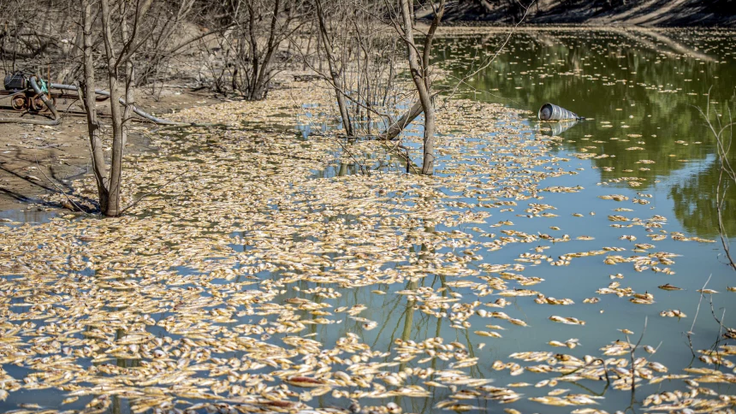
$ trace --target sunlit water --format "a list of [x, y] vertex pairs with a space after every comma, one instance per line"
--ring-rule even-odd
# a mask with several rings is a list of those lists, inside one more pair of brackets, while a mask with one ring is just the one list
[[[621, 328], [636, 332], [628, 338], [636, 343], [647, 323], [642, 342], [658, 348], [657, 354], [649, 355], [640, 349], [636, 355], [666, 364], [670, 373], [681, 373], [681, 368], [707, 366], [692, 355], [687, 335], [698, 312], [691, 339], [694, 350], [711, 348], [719, 339], [719, 326], [711, 314], [708, 294], [702, 299], [697, 291], [710, 279], [707, 286], [722, 293], [712, 296], [714, 313], [720, 318], [725, 310], [726, 327], [733, 296], [725, 287], [736, 285], [736, 273], [729, 267], [720, 242], [715, 197], [719, 168], [713, 135], [703, 115], [710, 102], [710, 120], [717, 128], [728, 123], [728, 110], [736, 108], [736, 52], [733, 47], [734, 34], [724, 31], [672, 31], [667, 34], [691, 51], [684, 55], [657, 41], [657, 51], [623, 34], [602, 31], [517, 33], [491, 65], [465, 80], [458, 96], [532, 110], [526, 129], [518, 131], [546, 137], [559, 125], [538, 123], [535, 111], [545, 102], [553, 102], [589, 119], [553, 133], [563, 138], [554, 155], [569, 159], [557, 167], [577, 171], [577, 175], [549, 178], [539, 186], [582, 187], [577, 193], [546, 193], [542, 201], [555, 207], [553, 218], [523, 218], [527, 204], [521, 200], [512, 212], [494, 212], [488, 224], [511, 220], [514, 230], [532, 234], [549, 233], [557, 237], [568, 234], [574, 241], [553, 244], [543, 253], [552, 257], [599, 247], [620, 247], [630, 252], [636, 243], [651, 242], [644, 227], [614, 228], [608, 216], [618, 214], [643, 220], [659, 214], [668, 220], [661, 230], [712, 240], [717, 243], [665, 240], [654, 243], [657, 251], [677, 254], [671, 275], [604, 265], [602, 256], [575, 258], [570, 266], [528, 265], [523, 275], [541, 277], [546, 280], [539, 289], [547, 296], [574, 299], [575, 306], [540, 306], [528, 298], [515, 299], [513, 307], [531, 328], [512, 327], [502, 332], [504, 338], [487, 340], [411, 310], [400, 298], [360, 294], [350, 303], [368, 303], [366, 318], [381, 321], [380, 330], [363, 333], [369, 343], [390, 343], [404, 333], [417, 342], [436, 335], [465, 344], [481, 362], [473, 373], [479, 378], [495, 378], [494, 385], [523, 382], [535, 383], [546, 377], [528, 373], [510, 377], [508, 370], [494, 372], [490, 364], [517, 351], [551, 350], [578, 356], [602, 354], [599, 349], [617, 339], [628, 340]], [[499, 34], [448, 37], [435, 42], [438, 67], [452, 71], [447, 83], [451, 86], [484, 63], [507, 36]], [[624, 410], [632, 404], [631, 393], [605, 388], [605, 381], [559, 384], [562, 388], [604, 396], [598, 408], [610, 411]], [[615, 280], [637, 292], [651, 292], [656, 296], [653, 306], [630, 303], [629, 298], [595, 293]], [[511, 263], [537, 245], [518, 243], [484, 255], [484, 263]], [[736, 212], [727, 206], [736, 204], [736, 187], [728, 187], [722, 220], [728, 234], [736, 235]], [[638, 384], [634, 410], [647, 394], [684, 388], [675, 380], [652, 385]], [[432, 406], [452, 392], [435, 388], [433, 402], [410, 399], [402, 404], [406, 410], [432, 413]], [[523, 399], [511, 405], [523, 412], [568, 412], [576, 408], [543, 406]], [[551, 323], [547, 318], [551, 315], [576, 316], [587, 321], [583, 327]], [[552, 348], [547, 341], [579, 338], [581, 345], [573, 350]], [[478, 237], [498, 230], [479, 224], [480, 233], [465, 225], [458, 229]], [[661, 318], [660, 311], [679, 308], [688, 318]], [[527, 397], [544, 395], [549, 388], [518, 388]], [[501, 411], [505, 406], [480, 400], [472, 402], [494, 412]], [[614, 193], [629, 197], [624, 203], [600, 198]], [[421, 282], [436, 289], [443, 283], [438, 276]], [[667, 292], [656, 287], [668, 283], [684, 290]], [[714, 386], [720, 394], [734, 393], [734, 387]], [[440, 158], [438, 174], [451, 173]], [[584, 298], [600, 297], [598, 304], [583, 304]], [[596, 241], [575, 241], [577, 236], [593, 236]], [[649, 201], [645, 206], [630, 202], [636, 199]], [[623, 235], [636, 237], [636, 241], [621, 240]], [[482, 327], [484, 321], [475, 320], [472, 327]], [[482, 350], [476, 349], [479, 342], [488, 343]], [[478, 200], [459, 198], [471, 205]], [[358, 328], [346, 325], [345, 332]], [[329, 328], [320, 334], [330, 337]], [[436, 231], [453, 231], [439, 226]]]
[[[669, 266], [674, 274], [635, 271], [631, 264], [604, 265], [605, 255], [573, 258], [568, 266], [518, 261], [520, 255], [544, 245], [543, 254], [553, 257], [612, 246], [627, 249], [619, 254], [630, 256], [635, 243], [649, 243], [645, 227], [613, 228], [610, 214], [645, 220], [657, 215], [667, 218], [661, 230], [716, 240], [718, 235], [714, 198], [717, 169], [714, 141], [696, 108], [705, 108], [708, 90], [719, 112], [733, 106], [736, 62], [732, 49], [733, 35], [717, 32], [677, 32], [678, 40], [714, 57], [709, 62], [677, 54], [652, 51], [622, 35], [603, 32], [542, 32], [516, 35], [494, 63], [467, 81], [475, 90], [462, 90], [465, 96], [534, 111], [545, 102], [552, 102], [590, 118], [559, 134], [563, 139], [552, 154], [565, 159], [552, 167], [578, 173], [547, 179], [539, 187], [580, 187], [575, 193], [542, 192], [543, 199], [520, 200], [510, 211], [493, 210], [486, 223], [434, 228], [438, 233], [459, 230], [478, 239], [507, 228], [530, 234], [569, 235], [572, 241], [523, 243], [517, 240], [496, 251], [477, 250], [483, 258], [468, 266], [473, 269], [484, 264], [524, 264], [523, 276], [544, 278], [543, 284], [532, 286], [550, 297], [572, 299], [576, 304], [565, 307], [534, 304], [533, 297], [506, 298], [513, 304], [502, 310], [527, 322], [528, 328], [506, 324], [501, 338], [483, 338], [472, 333], [495, 320], [471, 317], [472, 330], [456, 329], [447, 318], [439, 319], [413, 309], [416, 303], [395, 292], [425, 286], [441, 289], [448, 277], [431, 274], [419, 281], [339, 290], [341, 297], [329, 298], [303, 292], [323, 284], [301, 281], [275, 299], [275, 303], [298, 297], [335, 307], [367, 304], [361, 316], [379, 323], [374, 329], [365, 329], [363, 323], [346, 317], [331, 317], [339, 322], [327, 325], [310, 325], [300, 334], [329, 345], [352, 331], [374, 350], [391, 351], [397, 339], [419, 341], [434, 337], [463, 344], [480, 362], [469, 370], [475, 378], [491, 378], [497, 386], [521, 382], [536, 383], [551, 376], [526, 372], [517, 376], [490, 368], [494, 360], [511, 361], [509, 354], [525, 351], [552, 351], [578, 356], [601, 356], [600, 348], [626, 336], [619, 329], [635, 331], [629, 338], [659, 348], [655, 355], [636, 354], [668, 366], [670, 373], [681, 373], [684, 366], [707, 366], [692, 356], [687, 336], [702, 296], [696, 292], [710, 278], [708, 286], [722, 293], [712, 295], [713, 309], [719, 318], [725, 310], [724, 326], [733, 326], [730, 307], [736, 294], [725, 289], [736, 284], [736, 274], [726, 265], [720, 242], [676, 241], [671, 237], [655, 242], [655, 250], [681, 255]], [[493, 53], [502, 35], [447, 38], [436, 43], [441, 66], [462, 77], [469, 66], [479, 66], [476, 57]], [[605, 381], [581, 381], [577, 383], [560, 382], [559, 388], [601, 396], [599, 407], [611, 412], [631, 406], [631, 393], [606, 387]], [[524, 397], [508, 406], [481, 399], [462, 401], [496, 413], [510, 406], [523, 412], [556, 413], [568, 412], [578, 407], [550, 407], [527, 399], [544, 395], [553, 388], [518, 387]], [[691, 338], [694, 350], [707, 349], [717, 341], [720, 333], [705, 295]], [[8, 411], [28, 402], [57, 408], [65, 393], [55, 390], [13, 392], [0, 408]], [[432, 398], [395, 398], [405, 411], [428, 413], [441, 411], [433, 406], [454, 392], [448, 388], [430, 387]], [[653, 305], [634, 305], [628, 298], [595, 293], [613, 281], [639, 292], [655, 293]], [[518, 135], [546, 143], [549, 128], [530, 117]], [[634, 407], [649, 393], [685, 387], [680, 379], [654, 385], [638, 384]], [[556, 217], [529, 217], [525, 211], [531, 202], [551, 204]], [[337, 164], [315, 174], [316, 178], [356, 174], [357, 167]], [[249, 232], [235, 232], [230, 247], [235, 253], [247, 253]], [[313, 406], [347, 408], [349, 402], [326, 395], [308, 403]], [[573, 316], [586, 321], [583, 327], [550, 322], [550, 315]], [[549, 347], [547, 341], [577, 338], [581, 345], [573, 349]], [[396, 370], [411, 366], [430, 366], [438, 370], [448, 368], [449, 363], [437, 359], [424, 365], [413, 362], [388, 369]], [[428, 257], [452, 252], [448, 249], [435, 250], [418, 242], [413, 250]], [[727, 208], [723, 217], [730, 234], [736, 234], [736, 216]], [[679, 309], [688, 315], [683, 319], [659, 317], [660, 310]], [[129, 412], [130, 408], [124, 399], [116, 399], [107, 412]], [[468, 288], [448, 288], [444, 294], [460, 293], [467, 299], [475, 297]], [[439, 158], [437, 171], [441, 175], [450, 174], [448, 158]], [[25, 368], [3, 366], [14, 378], [28, 374]], [[443, 192], [458, 195], [457, 202], [478, 202], [449, 187]], [[720, 394], [736, 394], [734, 386], [713, 385]], [[81, 409], [92, 397], [85, 397], [63, 408]], [[281, 279], [285, 272], [261, 272], [259, 278]], [[629, 198], [621, 202], [598, 197], [617, 193]], [[663, 291], [656, 287], [667, 283], [680, 287], [681, 291]], [[470, 139], [467, 144], [483, 150], [483, 140]], [[173, 269], [181, 273], [198, 274], [185, 265]], [[729, 191], [726, 206], [736, 203], [735, 191]], [[597, 304], [583, 304], [584, 298], [601, 297]], [[514, 226], [498, 228], [493, 224], [511, 220]], [[345, 215], [334, 220], [354, 221], [360, 217]], [[282, 336], [275, 335], [267, 341], [281, 345]], [[138, 361], [119, 360], [118, 364], [134, 366]], [[574, 240], [581, 235], [594, 237], [593, 241]], [[492, 294], [481, 299], [488, 303], [499, 297]], [[620, 239], [623, 235], [637, 237], [636, 242]], [[244, 317], [238, 323], [251, 322], [257, 317]], [[647, 200], [649, 204], [633, 204], [634, 199]], [[243, 353], [235, 352], [222, 357], [241, 357]], [[364, 405], [388, 402], [365, 400]], [[462, 237], [458, 237], [458, 252], [462, 250]], [[167, 335], [153, 327], [156, 335]], [[632, 176], [639, 185], [631, 187]], [[610, 279], [619, 272], [623, 278]]]
[[[710, 101], [710, 120], [716, 129], [728, 123], [736, 101], [736, 53], [731, 32], [686, 30], [666, 31], [667, 35], [690, 50], [690, 54], [675, 53], [672, 48], [640, 34], [639, 39], [652, 42], [659, 50], [616, 32], [590, 30], [586, 33], [545, 31], [516, 34], [493, 64], [465, 81], [468, 86], [464, 95], [479, 100], [504, 103], [508, 106], [536, 111], [544, 102], [552, 102], [591, 120], [579, 123], [562, 134], [565, 153], [587, 152], [598, 156], [590, 166], [597, 169], [599, 181], [634, 177], [641, 180], [639, 190], [666, 191], [674, 203], [674, 214], [688, 232], [706, 237], [717, 236], [714, 198], [703, 195], [715, 194], [718, 166], [715, 155], [715, 140], [700, 111], [706, 112]], [[455, 77], [464, 78], [469, 68], [474, 72], [507, 36], [501, 34], [493, 36], [471, 36], [446, 39], [438, 45], [438, 54]], [[729, 234], [736, 232], [735, 215], [728, 214], [724, 217]], [[736, 191], [727, 193], [728, 205], [736, 199]]]
[[[582, 235], [595, 236], [595, 245], [632, 248], [633, 242], [618, 239], [623, 235], [635, 235], [639, 243], [648, 241], [644, 228], [624, 229], [613, 228], [607, 216], [615, 214], [644, 218], [659, 214], [667, 218], [666, 231], [719, 240], [715, 196], [719, 170], [714, 138], [700, 110], [705, 112], [710, 98], [711, 123], [727, 125], [730, 110], [736, 108], [736, 58], [733, 33], [683, 30], [667, 33], [687, 47], [708, 54], [711, 59], [701, 59], [676, 53], [661, 43], [659, 52], [620, 34], [602, 31], [578, 32], [536, 32], [515, 34], [495, 62], [467, 80], [463, 96], [534, 111], [528, 127], [546, 135], [552, 126], [537, 122], [534, 115], [544, 102], [552, 102], [587, 118], [558, 135], [564, 139], [556, 155], [570, 159], [562, 168], [578, 170], [578, 175], [549, 179], [547, 185], [584, 187], [579, 193], [547, 194], [543, 201], [556, 207], [557, 218], [517, 218], [524, 204], [508, 215], [494, 215], [494, 220], [513, 220], [516, 229], [526, 232], [548, 232], [548, 225], [556, 225], [573, 238]], [[670, 367], [700, 366], [699, 360], [693, 360], [686, 335], [692, 325], [700, 297], [696, 292], [710, 278], [708, 286], [722, 292], [736, 283], [734, 272], [727, 265], [720, 243], [679, 242], [669, 239], [656, 243], [656, 250], [679, 254], [671, 276], [648, 272], [625, 271], [621, 284], [639, 292], [648, 291], [655, 294], [655, 305], [636, 305], [614, 295], [600, 295], [601, 302], [592, 306], [581, 302], [610, 281], [609, 276], [620, 271], [602, 263], [600, 257], [578, 258], [568, 267], [539, 265], [524, 273], [546, 278], [545, 295], [575, 299], [576, 305], [561, 309], [538, 306], [529, 300], [516, 300], [516, 306], [525, 314], [533, 328], [504, 331], [504, 340], [493, 342], [491, 349], [478, 352], [488, 363], [514, 351], [541, 350], [548, 339], [578, 338], [583, 345], [571, 352], [576, 355], [592, 354], [615, 338], [626, 339], [617, 329], [626, 328], [635, 331], [634, 340], [639, 338], [646, 318], [649, 322], [642, 342], [660, 348], [651, 358]], [[494, 53], [505, 35], [475, 35], [442, 39], [437, 45], [441, 66], [460, 79]], [[706, 295], [692, 336], [694, 349], [708, 349], [718, 338], [719, 326], [712, 316]], [[728, 235], [736, 234], [736, 201], [735, 187], [727, 189], [723, 220]], [[629, 393], [608, 390], [600, 405], [608, 411], [622, 410], [630, 405]], [[545, 322], [550, 313], [584, 316], [586, 327], [562, 326]], [[586, 249], [587, 242], [572, 242], [554, 245], [544, 253], [552, 256]], [[728, 321], [733, 292], [713, 296], [715, 313], [720, 317], [724, 309]], [[599, 195], [622, 194], [632, 200], [650, 193], [648, 206], [600, 199]], [[504, 248], [499, 256], [487, 255], [490, 262], [510, 261], [529, 246], [519, 245], [519, 250]], [[574, 408], [555, 409], [522, 402], [521, 412], [567, 412]], [[680, 309], [689, 316], [685, 319], [661, 318], [659, 312], [665, 309]], [[640, 398], [650, 392], [668, 389], [673, 385], [666, 382], [638, 390]], [[515, 378], [501, 376], [497, 382], [534, 381], [534, 374]], [[684, 291], [664, 291], [656, 288], [665, 282], [682, 287]], [[624, 214], [613, 211], [619, 206], [635, 210]], [[602, 383], [590, 387], [593, 391], [602, 392]], [[734, 393], [732, 389], [717, 388], [720, 393]], [[627, 184], [633, 178], [640, 185], [633, 187]], [[731, 164], [736, 160], [735, 151], [730, 152]], [[717, 121], [714, 110], [722, 115]]]

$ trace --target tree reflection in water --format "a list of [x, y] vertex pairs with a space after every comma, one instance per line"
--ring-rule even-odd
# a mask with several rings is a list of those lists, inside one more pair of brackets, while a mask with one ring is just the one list
[[[637, 191], [651, 192], [657, 182], [697, 168], [693, 175], [674, 183], [668, 191], [675, 203], [676, 216], [686, 230], [702, 237], [712, 237], [718, 234], [714, 199], [719, 170], [715, 156], [715, 139], [698, 109], [710, 103], [718, 112], [727, 113], [727, 107], [736, 109], [736, 78], [732, 76], [736, 63], [731, 56], [732, 34], [715, 31], [670, 30], [653, 34], [598, 30], [585, 33], [549, 30], [542, 33], [517, 33], [494, 63], [468, 81], [466, 97], [527, 109], [534, 113], [545, 102], [552, 102], [590, 119], [566, 131], [556, 131], [563, 139], [560, 151], [590, 160], [599, 173], [601, 182], [611, 186], [630, 187]], [[469, 64], [494, 51], [505, 35], [497, 34], [492, 36], [475, 35], [442, 39], [436, 43], [441, 66], [451, 71], [457, 77], [466, 72]], [[729, 234], [736, 234], [736, 218], [726, 210], [723, 218]], [[732, 188], [726, 194], [727, 206], [736, 196]], [[707, 51], [708, 57], [699, 55]]]

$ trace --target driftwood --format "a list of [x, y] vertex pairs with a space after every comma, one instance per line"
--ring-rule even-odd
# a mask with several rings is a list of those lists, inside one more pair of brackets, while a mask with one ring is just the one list
[[389, 126], [388, 129], [379, 136], [379, 140], [393, 140], [415, 119], [423, 112], [421, 101], [416, 101], [409, 109], [406, 113], [405, 113], [396, 121]]

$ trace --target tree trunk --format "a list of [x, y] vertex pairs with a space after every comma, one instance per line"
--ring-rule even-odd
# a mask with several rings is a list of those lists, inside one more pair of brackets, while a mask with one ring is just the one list
[[[135, 101], [134, 86], [135, 84], [134, 69], [132, 57], [125, 59], [124, 66], [124, 75], [123, 79], [124, 87], [125, 104], [123, 108], [120, 128], [121, 132], [119, 155], [119, 163], [120, 165], [118, 174], [121, 175], [122, 169], [122, 161], [124, 154], [124, 149], [127, 143], [128, 122], [133, 115], [133, 108], [135, 108]], [[129, 28], [127, 18], [123, 10], [121, 10], [122, 19], [121, 28], [121, 44], [125, 45], [128, 41], [131, 45], [134, 42], [136, 33], [135, 34], [136, 27], [140, 22], [140, 16], [136, 14], [135, 18], [133, 32]], [[121, 183], [122, 177], [117, 177]], [[119, 210], [116, 215], [120, 214]]]
[[423, 155], [422, 174], [431, 175], [434, 169], [434, 144], [435, 120], [434, 107], [429, 88], [430, 84], [427, 72], [429, 51], [427, 47], [431, 48], [431, 41], [444, 9], [444, 1], [439, 5], [440, 11], [436, 13], [425, 42], [424, 59], [420, 60], [414, 40], [413, 32], [414, 26], [411, 6], [409, 0], [399, 0], [403, 24], [403, 38], [407, 47], [407, 55], [412, 79], [419, 94], [419, 98], [425, 117], [423, 144]]
[[319, 26], [319, 37], [327, 58], [329, 68], [334, 90], [344, 129], [348, 137], [354, 137], [354, 132], [344, 93], [344, 89], [341, 75], [336, 68], [336, 63], [332, 48], [332, 42], [329, 36], [325, 22], [321, 1], [316, 0], [316, 8]]
[[113, 46], [113, 37], [110, 16], [109, 0], [101, 0], [103, 37], [105, 48], [105, 54], [110, 94], [110, 103], [113, 139], [110, 174], [108, 183], [109, 199], [107, 204], [102, 213], [109, 217], [119, 216], [121, 210], [120, 201], [120, 196], [122, 173], [122, 162], [125, 136], [125, 132], [122, 123], [122, 112], [118, 102], [121, 97], [118, 76], [117, 60]]
[[253, 101], [261, 100], [265, 99], [267, 92], [267, 86], [259, 83], [255, 83], [245, 97], [246, 100]]
[[422, 171], [422, 174], [429, 175], [433, 174], [435, 156], [434, 158], [435, 124], [435, 116], [434, 105], [429, 96], [425, 98], [430, 103], [424, 103], [425, 99], [422, 100], [422, 106], [425, 107], [424, 144]]
[[257, 74], [255, 85], [255, 99], [260, 100], [265, 99], [268, 89], [268, 85], [271, 75], [271, 62], [273, 58], [274, 52], [278, 49], [279, 45], [276, 40], [278, 20], [280, 16], [280, 0], [275, 0], [269, 31], [269, 35], [266, 46], [266, 52], [261, 65], [260, 66], [260, 72], [253, 71]]
[[107, 171], [100, 132], [100, 125], [97, 119], [96, 106], [94, 63], [92, 53], [93, 44], [92, 33], [92, 25], [94, 20], [92, 0], [83, 0], [83, 32], [84, 80], [81, 86], [83, 90], [82, 96], [86, 113], [93, 173], [95, 178], [98, 192], [98, 200], [102, 212], [107, 209], [109, 197], [107, 178]]

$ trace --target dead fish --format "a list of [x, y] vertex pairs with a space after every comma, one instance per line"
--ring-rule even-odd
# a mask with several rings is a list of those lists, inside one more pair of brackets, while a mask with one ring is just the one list
[[675, 309], [676, 310], [667, 310], [660, 312], [660, 316], [665, 317], [673, 317], [682, 318], [687, 317], [685, 313], [679, 310]]
[[298, 387], [307, 388], [313, 388], [320, 387], [326, 385], [325, 381], [308, 377], [300, 376], [292, 376], [284, 379], [284, 382]]
[[497, 332], [493, 331], [484, 331], [478, 330], [473, 332], [476, 333], [474, 334], [481, 336], [497, 338], [501, 338], [503, 336]]
[[549, 319], [555, 322], [572, 325], [585, 325], [585, 321], [572, 317], [565, 317], [554, 315], [549, 317]]
[[658, 286], [659, 289], [671, 291], [682, 290], [682, 288], [677, 287], [668, 283], [663, 285]]

